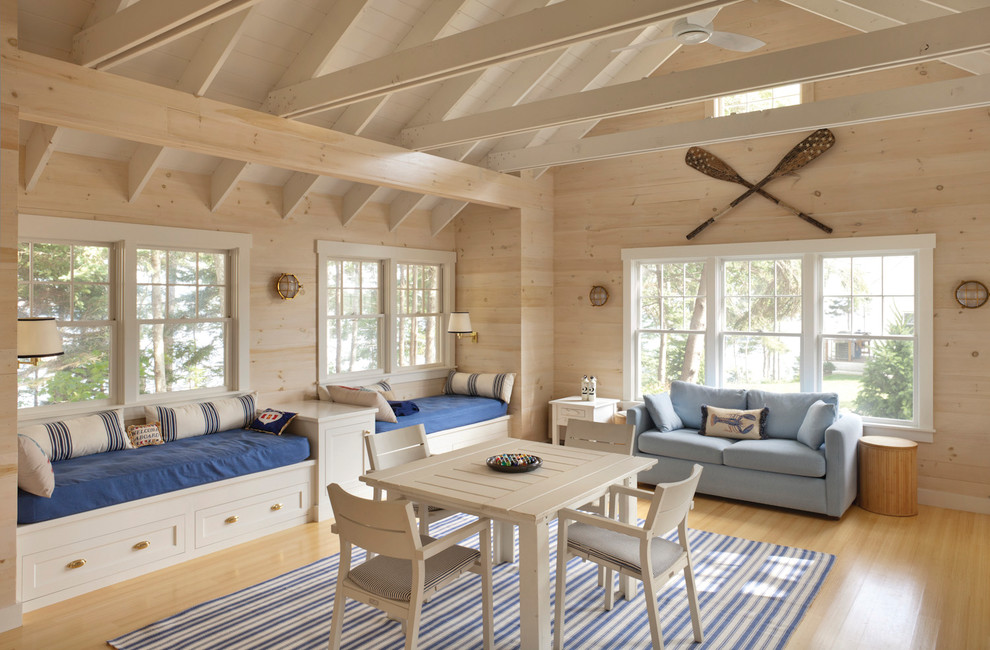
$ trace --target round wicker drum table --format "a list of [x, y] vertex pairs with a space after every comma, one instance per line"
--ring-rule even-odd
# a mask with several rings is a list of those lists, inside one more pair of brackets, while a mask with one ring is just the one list
[[859, 443], [859, 486], [858, 503], [863, 509], [879, 514], [895, 516], [917, 516], [917, 443], [906, 439], [883, 436], [863, 436]]

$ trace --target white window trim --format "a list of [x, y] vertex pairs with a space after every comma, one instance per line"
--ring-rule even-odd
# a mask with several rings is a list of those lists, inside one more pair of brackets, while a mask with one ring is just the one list
[[[252, 238], [251, 234], [20, 214], [18, 224], [18, 240], [40, 240], [61, 243], [81, 242], [111, 245], [111, 255], [116, 255], [116, 273], [110, 284], [122, 288], [112, 307], [114, 319], [112, 344], [119, 352], [111, 369], [114, 393], [110, 401], [88, 402], [19, 409], [19, 421], [40, 420], [110, 408], [125, 408], [125, 418], [141, 417], [144, 405], [178, 402], [238, 393], [250, 388], [250, 253]], [[228, 388], [177, 391], [156, 395], [140, 395], [137, 364], [139, 345], [136, 311], [136, 250], [141, 247], [206, 251], [224, 251], [229, 254], [230, 282], [234, 285], [229, 289], [231, 326], [228, 365]]]
[[[709, 299], [721, 296], [719, 258], [804, 257], [802, 286], [814, 286], [816, 295], [821, 293], [820, 264], [807, 262], [823, 254], [875, 254], [918, 253], [915, 276], [917, 310], [915, 322], [918, 338], [915, 403], [916, 423], [910, 426], [872, 422], [864, 424], [864, 433], [895, 435], [923, 442], [932, 442], [934, 433], [933, 330], [933, 253], [936, 243], [935, 234], [910, 235], [703, 245], [693, 245], [622, 249], [624, 288], [623, 323], [623, 396], [625, 400], [637, 400], [641, 397], [634, 394], [638, 385], [638, 371], [635, 346], [636, 310], [639, 303], [638, 264], [649, 262], [682, 262], [704, 260]], [[802, 336], [801, 391], [820, 391], [820, 381], [815, 370], [818, 366], [822, 341], [820, 306], [804, 300], [803, 322], [812, 324], [817, 336]], [[716, 304], [706, 313], [708, 332], [717, 332], [722, 305]], [[706, 357], [710, 363], [719, 359], [716, 336], [706, 336]], [[709, 382], [720, 376], [719, 368], [712, 368], [713, 372], [705, 375]]]
[[[317, 383], [322, 384], [340, 382], [359, 382], [386, 379], [403, 382], [445, 377], [454, 366], [454, 336], [446, 333], [446, 320], [454, 309], [456, 252], [329, 241], [316, 241], [318, 290], [317, 307]], [[349, 373], [326, 374], [326, 361], [328, 347], [326, 328], [327, 298], [325, 269], [328, 259], [346, 259], [383, 262], [382, 286], [385, 316], [385, 330], [382, 343], [382, 369]], [[395, 269], [398, 263], [436, 264], [441, 266], [441, 330], [439, 364], [403, 370], [394, 363], [394, 336], [396, 308]]]

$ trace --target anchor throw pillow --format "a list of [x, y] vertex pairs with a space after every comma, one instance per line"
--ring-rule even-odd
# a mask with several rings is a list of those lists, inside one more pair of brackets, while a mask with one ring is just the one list
[[703, 435], [726, 438], [758, 440], [766, 437], [765, 429], [769, 408], [765, 407], [761, 409], [744, 410], [721, 408], [702, 404], [702, 425], [699, 433]]

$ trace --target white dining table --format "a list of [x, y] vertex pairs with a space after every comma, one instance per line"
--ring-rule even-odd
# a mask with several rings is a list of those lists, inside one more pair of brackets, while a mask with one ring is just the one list
[[[551, 643], [551, 605], [549, 523], [556, 518], [559, 509], [583, 505], [604, 494], [610, 484], [619, 483], [632, 484], [638, 473], [653, 466], [655, 459], [573, 448], [534, 441], [502, 438], [361, 476], [363, 482], [387, 491], [391, 497], [399, 496], [418, 502], [492, 518], [496, 523], [495, 562], [510, 562], [514, 560], [512, 537], [514, 525], [519, 529], [519, 585], [520, 641], [523, 648], [549, 648]], [[526, 473], [506, 473], [495, 471], [486, 465], [486, 458], [503, 453], [531, 454], [542, 458], [542, 467]], [[620, 519], [630, 522], [635, 511], [627, 499], [621, 499]], [[627, 598], [634, 594], [630, 580], [620, 589]]]

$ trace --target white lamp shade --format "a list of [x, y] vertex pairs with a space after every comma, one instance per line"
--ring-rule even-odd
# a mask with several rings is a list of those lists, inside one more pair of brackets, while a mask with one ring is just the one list
[[18, 319], [17, 332], [17, 357], [22, 358], [31, 358], [55, 356], [63, 354], [62, 340], [57, 328], [55, 318], [24, 318]]
[[473, 333], [470, 317], [468, 312], [452, 312], [448, 324], [448, 333]]

